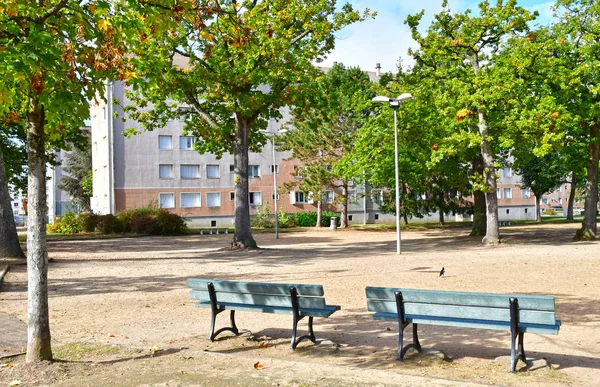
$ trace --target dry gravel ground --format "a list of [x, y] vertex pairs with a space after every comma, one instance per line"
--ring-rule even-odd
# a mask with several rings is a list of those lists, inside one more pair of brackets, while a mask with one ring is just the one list
[[[0, 367], [0, 386], [19, 379], [22, 385], [219, 385], [463, 385], [468, 381], [481, 384], [600, 386], [600, 317], [599, 242], [570, 242], [578, 224], [502, 227], [503, 244], [489, 249], [480, 245], [479, 238], [468, 237], [468, 228], [403, 231], [403, 255], [395, 256], [395, 233], [382, 231], [324, 230], [281, 234], [277, 241], [271, 233], [254, 235], [262, 249], [251, 251], [227, 251], [231, 235], [203, 235], [171, 238], [155, 237], [51, 242], [49, 279], [51, 330], [57, 363], [34, 366], [25, 365], [21, 357], [0, 360], [9, 366]], [[422, 347], [440, 351], [450, 359], [443, 360], [433, 356], [415, 356], [402, 363], [396, 362], [397, 324], [372, 320], [366, 309], [364, 289], [368, 285], [450, 290], [555, 295], [557, 314], [563, 324], [558, 336], [525, 334], [525, 350], [529, 358], [548, 359], [550, 368], [538, 362], [511, 376], [506, 358], [495, 359], [510, 354], [510, 333], [434, 326], [419, 326]], [[315, 319], [315, 329], [320, 345], [303, 344], [295, 351], [290, 351], [291, 316], [240, 312], [236, 316], [243, 335], [210, 342], [207, 338], [210, 310], [194, 308], [184, 281], [188, 277], [285, 283], [323, 284], [328, 303], [343, 307], [328, 319]], [[0, 313], [26, 321], [26, 267], [14, 266], [5, 278], [0, 294]], [[446, 267], [446, 277], [438, 278], [440, 267]], [[227, 324], [227, 316], [220, 315], [218, 321]], [[265, 368], [254, 370], [256, 361]]]

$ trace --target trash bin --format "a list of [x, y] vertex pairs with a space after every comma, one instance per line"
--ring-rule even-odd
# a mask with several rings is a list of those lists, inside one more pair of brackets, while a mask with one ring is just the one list
[[337, 228], [337, 218], [335, 217], [331, 217], [330, 220], [330, 229], [332, 230], [336, 230]]

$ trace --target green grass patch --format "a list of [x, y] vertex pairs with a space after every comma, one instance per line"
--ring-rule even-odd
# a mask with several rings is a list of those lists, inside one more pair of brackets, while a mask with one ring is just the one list
[[53, 351], [53, 358], [67, 361], [80, 360], [86, 357], [93, 356], [114, 355], [120, 352], [120, 348], [115, 346], [96, 345], [76, 344], [68, 344]]

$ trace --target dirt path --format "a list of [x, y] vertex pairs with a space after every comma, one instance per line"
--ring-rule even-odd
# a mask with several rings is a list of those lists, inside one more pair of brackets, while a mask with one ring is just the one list
[[[283, 369], [307, 367], [309, 375], [326, 375], [330, 366], [340, 366], [352, 381], [353, 373], [365, 370], [396, 375], [412, 375], [490, 384], [531, 384], [600, 385], [600, 282], [597, 275], [600, 260], [599, 243], [571, 243], [577, 224], [502, 228], [505, 244], [494, 248], [485, 248], [464, 229], [413, 231], [403, 232], [403, 255], [395, 256], [395, 232], [323, 230], [281, 235], [278, 241], [270, 234], [255, 235], [262, 250], [242, 252], [224, 251], [231, 237], [226, 235], [51, 242], [49, 282], [53, 346], [59, 349], [70, 343], [86, 343], [104, 348], [158, 348], [165, 351], [209, 351], [262, 362], [281, 362]], [[559, 336], [525, 335], [525, 346], [528, 356], [547, 359], [554, 367], [536, 367], [512, 376], [506, 372], [508, 365], [494, 358], [510, 354], [509, 333], [428, 326], [419, 327], [422, 346], [441, 351], [454, 360], [450, 362], [419, 356], [403, 363], [396, 362], [397, 324], [373, 321], [366, 311], [364, 288], [368, 285], [470, 291], [556, 295], [557, 313], [563, 324]], [[315, 331], [323, 344], [289, 350], [291, 316], [238, 313], [238, 327], [248, 332], [239, 337], [211, 342], [206, 339], [209, 326], [209, 310], [194, 308], [185, 285], [185, 278], [192, 277], [288, 283], [318, 283], [323, 285], [328, 303], [343, 307], [328, 319], [315, 319]], [[24, 267], [14, 267], [5, 278], [0, 294], [0, 311], [25, 322], [26, 316], [26, 273]], [[153, 369], [167, 363], [166, 357], [151, 359]], [[110, 376], [123, 362], [113, 362], [105, 373]], [[7, 380], [8, 372], [0, 367], [0, 384]], [[10, 372], [10, 379], [25, 368], [14, 366]], [[447, 276], [439, 279], [438, 274], [443, 265]], [[103, 357], [85, 353], [92, 362]], [[325, 386], [316, 378], [305, 382]], [[248, 378], [258, 372], [249, 367]], [[164, 383], [138, 380], [139, 384]], [[65, 376], [63, 382], [76, 379]], [[291, 385], [290, 379], [279, 379]]]

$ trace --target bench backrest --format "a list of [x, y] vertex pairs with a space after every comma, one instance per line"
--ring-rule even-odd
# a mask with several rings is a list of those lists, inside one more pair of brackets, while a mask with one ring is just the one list
[[298, 295], [299, 307], [305, 309], [324, 309], [326, 305], [323, 296], [324, 294], [322, 285], [290, 284], [277, 284], [253, 282], [246, 282], [215, 280], [196, 278], [190, 278], [186, 281], [191, 289], [190, 293], [193, 300], [204, 301], [210, 301], [208, 289], [208, 283], [212, 283], [214, 287], [218, 302], [225, 303], [231, 303], [251, 305], [261, 305], [273, 307], [292, 307], [290, 288], [295, 287]]
[[518, 299], [519, 313], [519, 322], [530, 324], [552, 325], [556, 324], [554, 296], [537, 296], [517, 294], [504, 294], [426, 290], [394, 288], [366, 287], [368, 311], [391, 313], [397, 313], [395, 294], [398, 291], [402, 293], [406, 315], [417, 315], [422, 316], [480, 320], [510, 322], [510, 304], [509, 299], [513, 297]]

